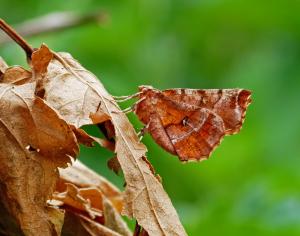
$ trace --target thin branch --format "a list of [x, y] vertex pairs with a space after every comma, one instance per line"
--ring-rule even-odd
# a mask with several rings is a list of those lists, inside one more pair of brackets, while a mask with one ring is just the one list
[[2, 19], [0, 17], [0, 28], [12, 39], [20, 46], [22, 47], [25, 52], [27, 56], [27, 58], [30, 58], [32, 53], [33, 53], [33, 49], [17, 32]]
[[[27, 38], [34, 36], [48, 33], [61, 31], [65, 29], [82, 25], [95, 22], [99, 24], [102, 24], [106, 22], [108, 18], [108, 15], [105, 11], [98, 11], [81, 15], [77, 14], [73, 12], [56, 12], [32, 19], [20, 24], [15, 27], [16, 31], [22, 35]], [[9, 42], [9, 39], [0, 35], [0, 46], [4, 44]]]

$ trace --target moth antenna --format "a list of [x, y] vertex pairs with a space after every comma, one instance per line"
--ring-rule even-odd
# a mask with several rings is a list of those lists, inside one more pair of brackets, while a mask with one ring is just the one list
[[146, 97], [144, 97], [140, 99], [132, 105], [133, 109], [135, 109], [135, 108], [138, 104], [146, 99]]
[[133, 98], [135, 98], [141, 95], [142, 93], [143, 92], [138, 92], [132, 95], [122, 96], [113, 96], [114, 99], [118, 102], [124, 102], [129, 100]]

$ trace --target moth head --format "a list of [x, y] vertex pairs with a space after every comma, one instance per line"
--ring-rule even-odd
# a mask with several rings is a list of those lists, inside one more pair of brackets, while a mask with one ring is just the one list
[[157, 96], [155, 95], [160, 92], [160, 91], [156, 89], [151, 86], [145, 85], [141, 85], [143, 86], [139, 86], [139, 90], [140, 98], [146, 97], [150, 98], [151, 97]]
[[148, 85], [142, 85], [140, 86], [139, 87], [139, 91], [143, 93], [146, 92], [154, 90], [154, 88], [152, 86]]

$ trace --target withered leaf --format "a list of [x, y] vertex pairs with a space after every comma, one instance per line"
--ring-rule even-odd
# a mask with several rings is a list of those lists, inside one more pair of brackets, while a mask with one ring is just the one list
[[105, 222], [104, 225], [109, 228], [116, 232], [120, 233], [122, 235], [127, 236], [131, 236], [132, 234], [118, 212], [117, 211], [111, 202], [105, 197], [104, 196], [102, 201], [103, 203], [103, 208], [104, 218]]
[[110, 169], [116, 173], [117, 175], [121, 169], [121, 166], [119, 162], [117, 157], [115, 156], [111, 158], [110, 158], [107, 163], [107, 165], [109, 168]]
[[93, 147], [95, 142], [99, 144], [100, 146], [105, 148], [111, 151], [114, 151], [115, 147], [115, 144], [104, 138], [100, 138], [89, 135], [82, 129], [74, 127], [75, 126], [71, 125], [73, 131], [77, 139], [78, 143], [83, 144], [86, 146], [91, 147]]
[[246, 110], [251, 101], [251, 91], [240, 89], [225, 89], [221, 90], [215, 89], [206, 90], [186, 89], [171, 89], [163, 91], [155, 89], [150, 86], [140, 86], [139, 102], [135, 105], [135, 112], [139, 118], [146, 126], [155, 141], [166, 150], [171, 153], [178, 156], [181, 161], [196, 160], [207, 159], [215, 148], [219, 145], [224, 135], [229, 135], [237, 133], [241, 128], [245, 118]]
[[1, 77], [5, 72], [8, 67], [8, 66], [4, 59], [0, 56], [0, 79]]
[[92, 221], [86, 217], [82, 216], [79, 216], [83, 219], [81, 219], [81, 223], [83, 226], [91, 236], [96, 236], [100, 235], [107, 236], [120, 236], [121, 234], [110, 229], [105, 226], [96, 223]]
[[5, 72], [2, 77], [1, 82], [2, 83], [9, 83], [19, 85], [24, 84], [30, 82], [32, 77], [32, 73], [29, 71], [20, 66], [14, 66], [6, 69]]
[[117, 187], [115, 186], [102, 176], [99, 175], [84, 165], [78, 160], [76, 160], [73, 165], [67, 168], [63, 169], [59, 169], [60, 179], [57, 184], [57, 188], [56, 188], [58, 192], [62, 192], [66, 191], [66, 183], [71, 183], [75, 185], [80, 188], [86, 188], [95, 187], [99, 189], [103, 195], [111, 201], [116, 209], [121, 212], [123, 205], [123, 195]]
[[102, 204], [102, 193], [96, 188], [91, 187], [89, 188], [77, 188], [75, 185], [68, 183], [66, 184], [67, 188], [65, 192], [58, 193], [54, 193], [53, 195], [53, 199], [56, 200], [60, 201], [65, 205], [69, 207], [71, 207], [77, 210], [85, 212], [89, 215], [91, 219], [95, 219], [98, 216], [102, 216], [103, 207]]
[[77, 139], [78, 143], [83, 144], [86, 146], [91, 147], [95, 146], [94, 145], [95, 140], [82, 129], [74, 127], [72, 124], [71, 127]]
[[46, 209], [48, 214], [48, 215], [51, 222], [54, 226], [55, 230], [56, 233], [57, 231], [57, 235], [61, 235], [62, 228], [64, 223], [65, 213], [65, 212], [66, 211], [62, 210], [49, 206], [48, 205]]
[[70, 160], [70, 156], [76, 157], [78, 150], [75, 136], [67, 123], [63, 120], [48, 106], [41, 99], [34, 97], [35, 84], [31, 83], [18, 86], [0, 83], [0, 140], [1, 144], [0, 149], [0, 185], [1, 195], [7, 208], [19, 223], [22, 230], [25, 235], [58, 235], [55, 226], [52, 222], [46, 208], [46, 200], [51, 197], [58, 175], [57, 167], [65, 167]]
[[62, 232], [62, 236], [122, 236], [122, 235], [118, 233], [113, 231], [105, 226], [93, 221], [86, 217], [82, 215], [70, 212], [66, 213], [65, 221]]
[[148, 165], [143, 158], [146, 152], [146, 147], [140, 143], [133, 127], [124, 113], [122, 113], [115, 101], [95, 76], [84, 68], [67, 53], [60, 53], [55, 55], [48, 67], [48, 72], [41, 84], [41, 88], [45, 90], [44, 99], [61, 114], [67, 122], [77, 127], [87, 124], [92, 124], [90, 115], [98, 112], [105, 113], [112, 123], [114, 127], [116, 142], [115, 152], [122, 168], [126, 180], [126, 184], [124, 213], [130, 217], [135, 217], [141, 226], [146, 229], [149, 235], [178, 235], [182, 236], [186, 234], [180, 222], [177, 214], [169, 198], [165, 192], [161, 184], [153, 174]]
[[47, 71], [48, 64], [49, 64], [53, 57], [53, 54], [45, 44], [42, 44], [40, 48], [32, 53], [31, 58], [31, 66], [33, 70], [34, 76], [33, 76], [36, 80], [39, 79], [44, 76]]
[[14, 218], [9, 212], [7, 208], [4, 204], [7, 199], [0, 194], [0, 207], [1, 211], [0, 224], [0, 235], [11, 236], [16, 236], [14, 235], [22, 236], [24, 235], [18, 224]]
[[[68, 123], [78, 128], [84, 125], [92, 124], [90, 117], [91, 114], [96, 113], [99, 108], [102, 99], [101, 90], [103, 88], [97, 80], [91, 73], [84, 69], [67, 53], [56, 54], [56, 55], [47, 68], [48, 72], [39, 85], [39, 89], [44, 90], [44, 99], [61, 114]], [[110, 119], [107, 114], [105, 119]], [[39, 60], [39, 58], [35, 58], [35, 60]], [[31, 63], [35, 64], [34, 61]]]
[[[120, 233], [122, 235], [132, 235], [126, 224], [120, 216], [120, 212], [122, 208], [122, 203], [123, 199], [120, 191], [116, 187], [101, 176], [92, 171], [77, 160], [76, 161], [73, 166], [61, 170], [62, 175], [60, 180], [57, 185], [56, 191], [52, 200], [47, 202], [51, 205], [56, 206], [62, 209], [66, 209], [66, 211], [73, 214], [72, 218], [77, 218], [76, 221], [80, 220], [81, 227], [80, 227], [75, 231], [81, 231], [85, 228], [83, 227], [93, 228], [92, 224], [99, 223], [106, 225], [101, 227], [101, 229], [108, 232]], [[101, 213], [102, 218], [94, 218], [92, 214], [84, 215], [89, 216], [89, 218], [95, 223], [90, 222], [82, 225], [82, 217], [85, 212], [90, 213], [90, 211], [98, 213]], [[67, 216], [66, 224], [68, 224], [68, 213]], [[85, 235], [90, 235], [87, 231]], [[99, 226], [95, 227], [99, 230]], [[65, 229], [69, 227], [64, 226]], [[103, 233], [98, 235], [104, 235]]]
[[0, 57], [0, 83], [4, 83], [23, 84], [31, 81], [32, 73], [24, 68], [20, 66], [16, 66], [8, 67], [8, 66], [4, 60]]

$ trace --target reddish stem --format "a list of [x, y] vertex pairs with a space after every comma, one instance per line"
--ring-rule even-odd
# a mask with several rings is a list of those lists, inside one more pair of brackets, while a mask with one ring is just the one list
[[33, 49], [16, 31], [2, 19], [0, 17], [0, 28], [12, 39], [20, 46], [22, 47], [25, 52], [27, 56], [27, 58], [31, 58], [31, 56], [34, 50]]

